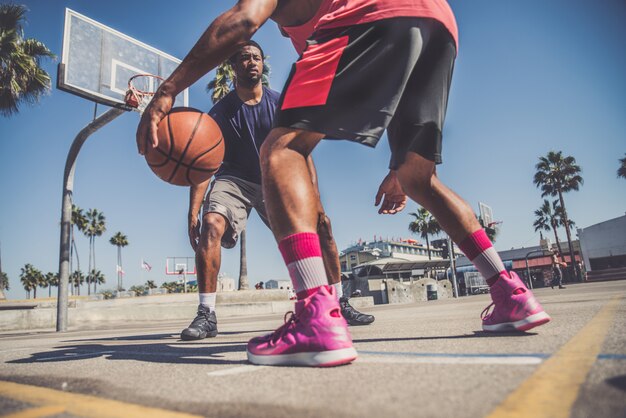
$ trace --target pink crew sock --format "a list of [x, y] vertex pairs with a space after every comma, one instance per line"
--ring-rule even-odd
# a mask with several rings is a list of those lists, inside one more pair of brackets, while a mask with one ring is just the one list
[[483, 229], [482, 228], [467, 236], [464, 240], [459, 243], [459, 247], [468, 258], [485, 278], [489, 286], [492, 286], [502, 274], [506, 277], [509, 277], [501, 259]]
[[279, 249], [287, 266], [298, 300], [306, 298], [317, 292], [320, 287], [327, 284], [327, 280], [323, 261], [319, 237], [316, 233], [306, 232], [291, 235], [284, 238], [279, 242]]

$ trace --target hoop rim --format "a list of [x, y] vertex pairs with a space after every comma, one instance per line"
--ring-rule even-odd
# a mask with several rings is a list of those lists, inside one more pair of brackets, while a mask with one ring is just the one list
[[132, 84], [133, 80], [140, 77], [151, 77], [162, 81], [165, 79], [162, 77], [157, 75], [146, 73], [142, 73], [140, 74], [136, 74], [129, 78], [128, 85], [128, 89], [132, 90], [135, 92], [145, 95], [153, 95], [156, 93], [142, 90], [138, 88]]

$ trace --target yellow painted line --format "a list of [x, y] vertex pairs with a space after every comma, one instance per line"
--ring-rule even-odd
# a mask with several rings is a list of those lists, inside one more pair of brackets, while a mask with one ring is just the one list
[[7, 415], [4, 415], [0, 418], [38, 418], [47, 417], [60, 414], [66, 411], [65, 406], [55, 405], [46, 406], [37, 408], [32, 408]]
[[538, 418], [566, 418], [570, 416], [572, 407], [578, 396], [580, 387], [586, 380], [589, 371], [595, 362], [611, 325], [622, 296], [618, 296], [611, 299], [590, 322], [569, 341], [556, 353], [547, 360], [502, 403], [487, 418], [525, 418], [529, 417]]
[[78, 416], [93, 418], [142, 418], [146, 417], [155, 418], [196, 418], [200, 416], [148, 407], [117, 401], [104, 399], [93, 396], [72, 393], [34, 386], [19, 384], [11, 382], [0, 381], [0, 397], [5, 397], [36, 405], [57, 406], [62, 406], [67, 413]]

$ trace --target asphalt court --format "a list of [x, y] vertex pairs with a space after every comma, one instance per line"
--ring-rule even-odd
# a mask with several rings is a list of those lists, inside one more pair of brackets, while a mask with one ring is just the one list
[[300, 416], [393, 417], [416, 416], [439, 417], [626, 417], [626, 281], [571, 285], [565, 290], [540, 289], [535, 293], [553, 319], [551, 323], [526, 333], [491, 334], [480, 331], [479, 313], [490, 302], [487, 295], [406, 305], [377, 306], [366, 310], [378, 318], [372, 326], [350, 328], [360, 358], [351, 365], [327, 369], [259, 367], [246, 363], [245, 344], [250, 337], [273, 330], [282, 322], [282, 315], [219, 319], [219, 337], [195, 342], [181, 342], [177, 334], [187, 323], [120, 324], [114, 329], [32, 333], [12, 333], [0, 335], [0, 416], [24, 417], [55, 416], [63, 417], [198, 416]]

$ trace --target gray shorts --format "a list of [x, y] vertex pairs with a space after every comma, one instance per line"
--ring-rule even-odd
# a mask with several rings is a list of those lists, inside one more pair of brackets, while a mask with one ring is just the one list
[[269, 223], [266, 212], [263, 198], [261, 185], [231, 176], [222, 176], [215, 179], [205, 199], [202, 212], [203, 216], [208, 213], [217, 213], [223, 215], [229, 223], [222, 238], [221, 245], [225, 248], [233, 248], [236, 244], [239, 234], [245, 229], [248, 218], [252, 208], [256, 210], [262, 221], [269, 227]]

